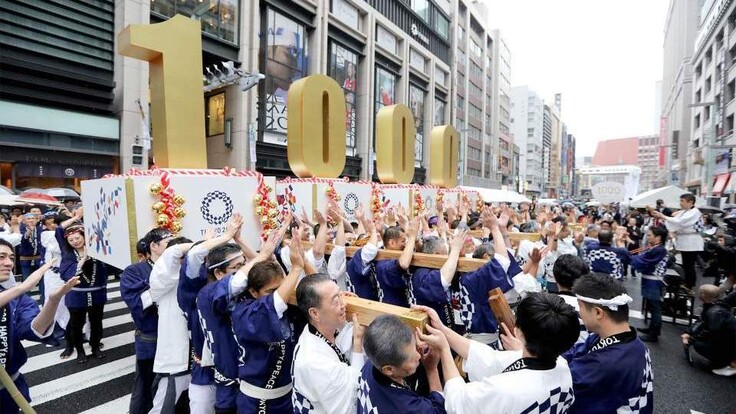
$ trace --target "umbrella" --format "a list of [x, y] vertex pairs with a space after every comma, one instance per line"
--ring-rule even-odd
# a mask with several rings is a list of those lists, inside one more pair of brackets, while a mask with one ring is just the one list
[[19, 195], [17, 201], [25, 203], [33, 204], [60, 205], [59, 200], [52, 196], [42, 193], [25, 191]]
[[50, 188], [45, 191], [45, 194], [54, 197], [58, 199], [70, 198], [79, 199], [80, 195], [73, 190], [68, 188]]
[[[655, 207], [657, 199], [662, 199], [666, 207], [674, 209], [680, 209], [679, 199], [681, 195], [689, 192], [678, 187], [674, 186], [666, 186], [639, 194], [630, 201], [629, 206], [632, 208], [638, 208]], [[696, 207], [700, 208], [707, 204], [703, 198], [696, 196]]]
[[9, 188], [5, 186], [0, 185], [0, 195], [14, 195], [15, 193]]
[[21, 206], [24, 204], [21, 202], [17, 202], [18, 196], [14, 195], [12, 195], [0, 194], [0, 206]]

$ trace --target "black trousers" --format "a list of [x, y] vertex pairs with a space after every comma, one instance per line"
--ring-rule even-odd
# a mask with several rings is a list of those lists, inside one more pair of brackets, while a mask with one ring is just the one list
[[94, 349], [98, 349], [102, 338], [103, 330], [102, 326], [103, 312], [104, 305], [100, 304], [85, 308], [69, 309], [70, 315], [70, 319], [67, 328], [69, 332], [69, 339], [76, 350], [78, 355], [84, 354], [83, 341], [84, 343], [84, 336], [83, 329], [86, 321], [87, 315], [89, 315], [90, 327], [90, 346]]
[[154, 359], [136, 360], [135, 383], [130, 402], [129, 409], [129, 414], [145, 414], [149, 412], [153, 405], [153, 385], [156, 374], [153, 371]]
[[694, 287], [696, 283], [696, 272], [695, 268], [696, 262], [700, 252], [696, 251], [681, 251], [682, 262], [685, 279], [685, 286], [690, 289]]

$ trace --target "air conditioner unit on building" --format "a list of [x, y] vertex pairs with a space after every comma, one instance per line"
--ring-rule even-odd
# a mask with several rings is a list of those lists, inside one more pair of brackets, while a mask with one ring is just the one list
[[693, 151], [693, 164], [699, 165], [703, 165], [704, 164], [704, 160], [701, 148], [698, 148]]

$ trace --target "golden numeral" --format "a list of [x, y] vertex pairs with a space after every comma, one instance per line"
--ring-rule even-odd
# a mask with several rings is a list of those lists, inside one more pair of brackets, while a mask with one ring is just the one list
[[346, 125], [345, 121], [346, 107], [344, 93], [335, 80], [327, 76], [315, 74], [294, 82], [289, 89], [287, 103], [288, 124], [287, 133], [287, 151], [290, 168], [299, 177], [335, 178], [339, 176], [344, 169], [346, 158]]
[[430, 154], [429, 177], [430, 184], [445, 188], [454, 188], [457, 184], [457, 177], [459, 150], [459, 134], [455, 128], [450, 125], [437, 126], [432, 129], [430, 136]]
[[152, 131], [155, 136], [153, 143], [156, 164], [160, 167], [169, 168], [207, 168], [207, 157], [204, 128], [204, 117], [202, 79], [201, 71], [202, 65], [201, 22], [178, 15], [164, 22], [148, 25], [130, 25], [121, 32], [118, 38], [118, 50], [122, 55], [149, 62], [150, 74]]
[[380, 181], [385, 184], [410, 183], [413, 177], [415, 157], [414, 150], [414, 142], [416, 131], [413, 116], [409, 107], [402, 104], [396, 104], [379, 109], [376, 120], [376, 161], [377, 173]]

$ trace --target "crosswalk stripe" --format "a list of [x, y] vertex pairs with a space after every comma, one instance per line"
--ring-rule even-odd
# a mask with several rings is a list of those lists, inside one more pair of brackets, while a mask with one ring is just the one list
[[30, 387], [30, 392], [33, 405], [39, 405], [49, 401], [61, 398], [67, 395], [99, 384], [121, 376], [130, 374], [135, 371], [135, 363], [136, 359], [135, 354], [124, 358], [70, 375]]
[[111, 401], [93, 408], [80, 413], [81, 414], [100, 414], [119, 413], [123, 413], [127, 412], [130, 403], [131, 395], [129, 394], [125, 396]]
[[[76, 351], [69, 358], [64, 360], [59, 357], [60, 353], [58, 349], [54, 349], [54, 352], [50, 352], [29, 358], [27, 362], [23, 367], [21, 371], [25, 374], [41, 369], [56, 365], [72, 360], [76, 359]], [[118, 347], [133, 343], [134, 341], [134, 337], [129, 330], [128, 332], [104, 338], [105, 351]], [[91, 346], [87, 343], [84, 345], [85, 351], [88, 355], [91, 354]]]
[[[132, 322], [131, 314], [127, 313], [119, 316], [104, 318], [103, 321], [103, 329], [128, 323]], [[43, 344], [37, 342], [24, 340], [20, 343], [27, 349], [34, 346], [38, 346]], [[115, 309], [110, 309], [115, 305], [121, 305], [119, 304], [113, 304], [109, 306], [105, 305], [105, 311], [110, 311], [118, 309], [125, 308], [124, 302], [121, 302], [122, 306], [115, 306]]]

